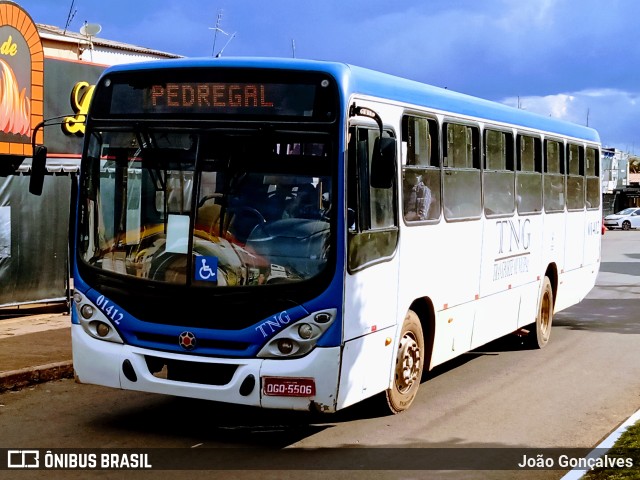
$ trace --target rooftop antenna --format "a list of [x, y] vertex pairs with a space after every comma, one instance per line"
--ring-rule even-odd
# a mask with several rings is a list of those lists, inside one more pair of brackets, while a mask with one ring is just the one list
[[85, 21], [84, 25], [80, 28], [80, 33], [88, 38], [89, 42], [89, 45], [91, 53], [91, 60], [93, 60], [92, 52], [93, 48], [92, 38], [100, 32], [102, 28], [99, 24], [88, 23]]
[[221, 57], [224, 50], [235, 37], [236, 36], [236, 32], [234, 32], [230, 37], [229, 39], [223, 47], [215, 56], [215, 58], [219, 58]]
[[234, 32], [220, 51], [216, 55], [215, 50], [217, 36], [218, 32], [219, 32], [228, 37], [230, 34], [221, 29], [220, 26], [222, 18], [223, 11], [219, 9], [217, 16], [216, 23], [216, 27], [209, 27], [209, 29], [214, 30], [214, 37], [212, 49], [212, 56], [216, 58], [221, 57], [224, 50], [231, 41], [237, 34]]
[[220, 29], [220, 26], [222, 18], [223, 11], [222, 10], [218, 10], [217, 18], [215, 27], [211, 27], [208, 29], [214, 30], [214, 36], [212, 50], [212, 56], [215, 56], [215, 48], [218, 31], [219, 31], [227, 35], [224, 31]]
[[66, 32], [77, 12], [77, 9], [74, 9], [75, 0], [72, 0], [70, 8], [64, 30], [63, 35], [66, 35]]
[[291, 40], [292, 52], [292, 58], [296, 58], [295, 51], [295, 39], [293, 39]]

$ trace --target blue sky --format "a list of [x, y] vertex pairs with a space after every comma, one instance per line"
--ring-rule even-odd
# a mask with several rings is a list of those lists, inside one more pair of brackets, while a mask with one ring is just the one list
[[[224, 56], [292, 56], [295, 41], [295, 57], [347, 62], [520, 107], [525, 109], [591, 126], [599, 130], [604, 145], [640, 154], [640, 3], [636, 0], [439, 0], [417, 0], [410, 2], [390, 2], [386, 0], [211, 0], [75, 0], [75, 15], [69, 29], [77, 33], [85, 21], [102, 25], [101, 37], [188, 56], [212, 56], [216, 16], [222, 11], [222, 30], [237, 34], [224, 49]], [[18, 0], [19, 4], [30, 13], [35, 22], [65, 27], [72, 0]], [[218, 34], [215, 48], [216, 52], [224, 47], [229, 37]]]

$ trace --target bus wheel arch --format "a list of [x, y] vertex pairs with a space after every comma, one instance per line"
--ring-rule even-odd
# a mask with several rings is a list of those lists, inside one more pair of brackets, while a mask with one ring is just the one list
[[559, 281], [558, 276], [558, 271], [557, 267], [555, 263], [551, 263], [547, 268], [545, 275], [549, 280], [550, 282], [553, 295], [553, 304], [555, 307], [555, 299], [557, 298], [558, 284]]
[[435, 309], [431, 299], [427, 297], [415, 299], [408, 310], [415, 312], [419, 319], [422, 329], [425, 349], [424, 362], [426, 372], [427, 371], [431, 370], [431, 359], [433, 350], [435, 333]]

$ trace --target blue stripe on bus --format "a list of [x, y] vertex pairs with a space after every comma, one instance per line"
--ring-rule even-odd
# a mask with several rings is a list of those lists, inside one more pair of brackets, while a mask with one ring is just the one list
[[202, 58], [167, 60], [148, 62], [110, 67], [105, 73], [182, 67], [199, 68], [221, 67], [228, 68], [252, 68], [295, 69], [305, 71], [321, 71], [331, 74], [342, 87], [343, 102], [353, 94], [369, 95], [460, 115], [475, 117], [482, 120], [509, 124], [589, 141], [599, 143], [599, 135], [594, 129], [557, 119], [518, 109], [499, 103], [379, 72], [347, 64], [296, 59], [248, 58]]

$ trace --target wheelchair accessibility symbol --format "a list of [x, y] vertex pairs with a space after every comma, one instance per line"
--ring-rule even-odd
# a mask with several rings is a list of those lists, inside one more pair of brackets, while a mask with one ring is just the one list
[[218, 258], [211, 256], [197, 256], [195, 262], [195, 281], [203, 281], [216, 282], [217, 280]]

